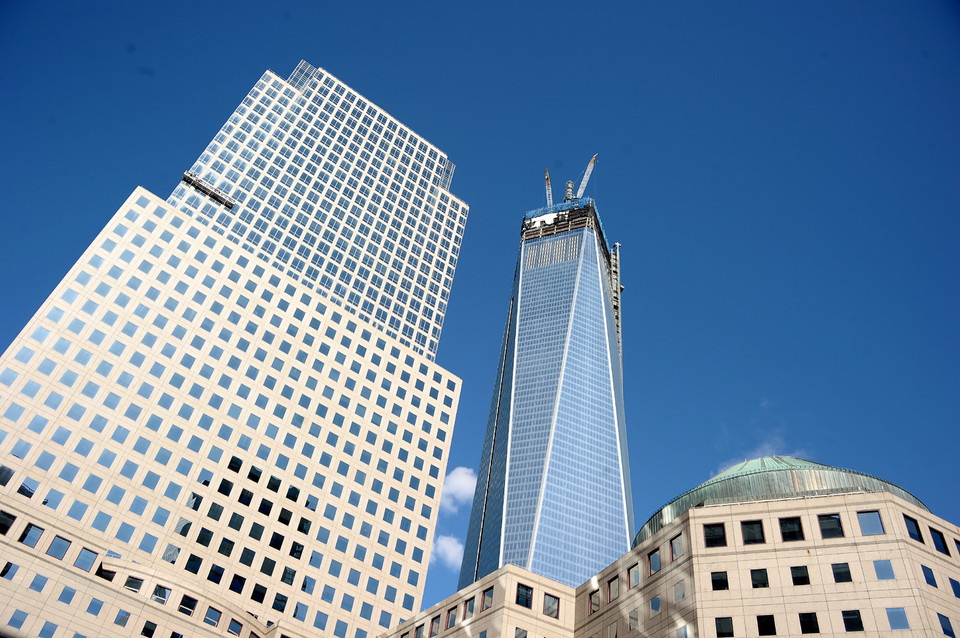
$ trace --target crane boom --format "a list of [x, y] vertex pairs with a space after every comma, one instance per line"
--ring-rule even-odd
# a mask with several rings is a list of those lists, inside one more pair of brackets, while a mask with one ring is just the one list
[[546, 194], [547, 206], [549, 207], [553, 205], [553, 201], [552, 188], [548, 169], [545, 169]]
[[596, 153], [591, 159], [586, 169], [583, 177], [579, 186], [577, 193], [577, 198], [582, 197], [587, 185], [589, 179], [592, 173], [597, 155]]

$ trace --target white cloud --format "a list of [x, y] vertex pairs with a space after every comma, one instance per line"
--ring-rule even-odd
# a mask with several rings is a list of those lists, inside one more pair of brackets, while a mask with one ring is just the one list
[[441, 511], [451, 514], [456, 514], [460, 505], [472, 503], [477, 479], [477, 475], [473, 469], [467, 467], [459, 466], [450, 471], [445, 478], [440, 505]]
[[786, 442], [782, 430], [776, 429], [768, 432], [766, 438], [758, 443], [750, 449], [743, 452], [740, 456], [728, 459], [720, 464], [714, 475], [718, 474], [742, 462], [760, 457], [773, 456], [788, 456], [800, 458], [806, 458], [810, 455], [802, 448], [794, 448]]
[[461, 565], [464, 549], [464, 545], [457, 537], [451, 536], [438, 535], [435, 539], [430, 561], [431, 564], [438, 562], [449, 569], [454, 570], [459, 570]]

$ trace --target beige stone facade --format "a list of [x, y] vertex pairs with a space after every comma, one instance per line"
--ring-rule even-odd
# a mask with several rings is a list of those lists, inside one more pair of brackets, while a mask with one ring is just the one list
[[460, 390], [459, 378], [285, 275], [264, 269], [217, 233], [141, 188], [133, 193], [0, 359], [0, 633], [44, 637], [241, 635], [250, 636], [375, 635], [419, 609]]
[[552, 638], [574, 638], [575, 591], [571, 588], [513, 565], [506, 566], [461, 590], [457, 594], [409, 619], [392, 632], [384, 634], [383, 638], [432, 638], [439, 636], [454, 638], [496, 638], [502, 636], [529, 638], [548, 636]]
[[[525, 636], [591, 638], [645, 637], [672, 638], [779, 635], [944, 636], [960, 628], [960, 528], [895, 495], [880, 491], [753, 502], [706, 504], [687, 510], [613, 564], [577, 588], [574, 600], [563, 599], [560, 624], [544, 624], [537, 602], [545, 592], [566, 592], [557, 584], [510, 565], [405, 623], [385, 638], [419, 638], [414, 627], [430, 627], [430, 619], [491, 587], [505, 613], [491, 614], [482, 626], [480, 617], [437, 633], [442, 638], [476, 637], [485, 628], [485, 638]], [[534, 606], [529, 610], [514, 602], [520, 583], [533, 583]], [[922, 542], [910, 536], [912, 520]]]

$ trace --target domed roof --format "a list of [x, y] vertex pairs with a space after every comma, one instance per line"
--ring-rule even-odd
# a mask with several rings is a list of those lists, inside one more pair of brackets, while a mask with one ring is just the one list
[[742, 462], [727, 469], [700, 485], [682, 494], [655, 513], [638, 532], [633, 542], [634, 547], [638, 545], [691, 508], [707, 504], [754, 502], [861, 492], [889, 492], [922, 508], [927, 509], [921, 501], [902, 488], [879, 478], [851, 470], [838, 468], [793, 457], [779, 456], [768, 456]]

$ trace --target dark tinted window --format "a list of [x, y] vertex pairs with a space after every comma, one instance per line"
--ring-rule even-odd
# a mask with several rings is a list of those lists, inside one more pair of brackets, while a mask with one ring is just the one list
[[801, 633], [806, 634], [819, 633], [820, 631], [816, 613], [800, 613], [799, 618], [801, 630]]
[[761, 544], [765, 542], [765, 539], [762, 521], [757, 520], [755, 521], [743, 521], [741, 524], [744, 545], [757, 544]]
[[801, 519], [797, 517], [780, 518], [781, 537], [784, 542], [795, 541], [800, 541], [804, 540], [804, 536]]
[[718, 638], [731, 638], [734, 636], [732, 619], [731, 617], [721, 617], [715, 619], [716, 630]]
[[924, 542], [922, 536], [918, 523], [916, 520], [904, 514], [904, 518], [908, 533], [911, 538], [922, 543]]
[[795, 566], [791, 568], [791, 575], [794, 586], [810, 585], [810, 581], [807, 566]]
[[721, 547], [726, 546], [725, 528], [723, 523], [716, 523], [712, 524], [705, 524], [704, 526], [705, 546], [709, 548], [714, 547]]
[[821, 532], [822, 538], [826, 539], [839, 538], [844, 537], [841, 521], [839, 514], [826, 514], [817, 516]]
[[755, 569], [751, 571], [751, 580], [753, 588], [765, 588], [769, 587], [768, 575], [766, 569]]
[[845, 611], [842, 611], [842, 615], [845, 631], [849, 632], [864, 631], [864, 627], [859, 610], [849, 610]]
[[848, 563], [839, 563], [835, 564], [832, 564], [832, 569], [835, 583], [852, 582], [852, 578]]
[[776, 635], [776, 629], [775, 620], [773, 615], [762, 615], [757, 617], [758, 634], [761, 636], [772, 636]]
[[711, 572], [712, 589], [716, 591], [727, 590], [729, 589], [727, 574], [725, 571]]

